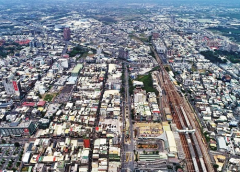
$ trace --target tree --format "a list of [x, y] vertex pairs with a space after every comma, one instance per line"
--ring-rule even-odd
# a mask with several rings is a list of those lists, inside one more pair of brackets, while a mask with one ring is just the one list
[[38, 91], [36, 95], [41, 99], [42, 97], [40, 93]]
[[19, 142], [15, 142], [14, 145], [15, 147], [19, 147], [20, 146]]
[[2, 144], [6, 144], [6, 142], [3, 138], [2, 140]]
[[213, 166], [214, 168], [218, 168], [220, 166], [218, 164], [214, 164]]

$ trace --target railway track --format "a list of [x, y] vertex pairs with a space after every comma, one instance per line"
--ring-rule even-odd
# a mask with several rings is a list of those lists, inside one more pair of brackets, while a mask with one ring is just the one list
[[[161, 87], [166, 93], [168, 100], [163, 105], [169, 104], [173, 115], [173, 121], [176, 125], [178, 129], [184, 129], [188, 128], [191, 129], [195, 129], [195, 134], [189, 135], [190, 134], [183, 135], [185, 134], [180, 134], [180, 139], [183, 146], [184, 152], [186, 156], [186, 162], [187, 170], [193, 172], [193, 171], [197, 172], [201, 171], [205, 172], [210, 171], [214, 171], [211, 162], [209, 155], [208, 157], [208, 152], [205, 146], [202, 141], [202, 136], [201, 132], [200, 127], [191, 109], [183, 97], [180, 96], [164, 68], [158, 55], [154, 49], [152, 49], [155, 54], [158, 63], [160, 67], [161, 76], [160, 79]], [[203, 158], [203, 154], [205, 155]]]
[[[166, 79], [164, 79], [165, 81], [163, 85], [163, 88], [166, 92], [169, 102], [167, 103], [171, 105], [171, 110], [173, 113], [173, 121], [176, 125], [178, 129], [183, 129], [184, 123], [182, 118], [179, 118], [180, 113], [178, 108], [177, 105], [179, 102], [179, 100], [174, 96], [174, 92], [175, 88], [171, 85], [169, 85]], [[183, 148], [186, 158], [185, 163], [186, 161], [187, 170], [191, 172], [196, 172], [195, 170], [194, 163], [192, 159], [192, 156], [189, 147], [189, 145], [185, 136], [186, 135], [180, 134], [180, 140], [182, 144]]]
[[[185, 129], [187, 128], [192, 129], [192, 127], [184, 110], [183, 105], [183, 100], [179, 95], [176, 90], [170, 82], [169, 80], [165, 88], [167, 91], [172, 105], [172, 109], [175, 113], [174, 118], [176, 119], [175, 122], [177, 125], [178, 129]], [[196, 146], [194, 143], [193, 138], [187, 134], [186, 133], [184, 137], [183, 135], [181, 140], [184, 144], [185, 145], [184, 148], [186, 154], [186, 158], [188, 158], [188, 161], [186, 161], [188, 171], [192, 171], [193, 170], [196, 172], [203, 171], [204, 168], [205, 170], [205, 164], [202, 165], [200, 162], [198, 148], [199, 150], [198, 143]], [[202, 155], [201, 152], [200, 150], [200, 155]]]

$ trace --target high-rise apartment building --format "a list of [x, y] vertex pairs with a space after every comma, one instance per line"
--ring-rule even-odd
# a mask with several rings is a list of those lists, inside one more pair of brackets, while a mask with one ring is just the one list
[[65, 28], [64, 31], [63, 35], [64, 33], [64, 39], [65, 41], [69, 41], [71, 38], [71, 33], [70, 28]]

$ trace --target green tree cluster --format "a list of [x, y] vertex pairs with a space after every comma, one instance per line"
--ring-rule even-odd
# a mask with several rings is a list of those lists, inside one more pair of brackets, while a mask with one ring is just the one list
[[129, 84], [129, 92], [131, 96], [133, 93], [134, 88], [132, 80], [129, 78], [129, 82], [128, 80]]
[[216, 63], [218, 62], [219, 63], [226, 63], [227, 61], [228, 60], [219, 58], [219, 56], [216, 52], [212, 51], [202, 51], [201, 54], [202, 55], [207, 59], [211, 61], [209, 62]]
[[84, 47], [80, 45], [77, 46], [72, 49], [73, 50], [68, 53], [70, 57], [75, 57], [76, 55], [80, 55], [82, 58], [82, 56], [86, 57], [88, 54], [88, 53], [90, 50], [93, 51], [94, 55], [96, 52], [96, 50], [95, 49], [91, 49], [86, 47]]
[[233, 63], [239, 63], [240, 61], [240, 53], [239, 52], [229, 51], [215, 50], [215, 54], [222, 56], [224, 56], [230, 61]]

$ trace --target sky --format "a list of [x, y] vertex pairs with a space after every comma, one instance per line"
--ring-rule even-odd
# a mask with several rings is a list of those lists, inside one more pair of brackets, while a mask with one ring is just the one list
[[[134, 2], [138, 3], [147, 2], [156, 2], [154, 3], [161, 2], [178, 2], [193, 3], [200, 2], [209, 3], [216, 2], [235, 3], [240, 1], [238, 0], [41, 0], [40, 3], [41, 1], [52, 2], [57, 2], [61, 1], [70, 2], [79, 2], [83, 1], [88, 2], [124, 2]], [[33, 0], [0, 0], [0, 2], [6, 2], [4, 3], [13, 2], [37, 2], [39, 1]]]
[[112, 2], [118, 3], [122, 3], [120, 4], [127, 3], [153, 3], [168, 4], [172, 4], [179, 5], [184, 4], [189, 5], [198, 3], [201, 4], [205, 5], [208, 4], [222, 4], [235, 6], [233, 5], [237, 4], [235, 3], [240, 4], [240, 0], [38, 0], [0, 0], [0, 5], [3, 4], [13, 4], [17, 2], [17, 4], [20, 3], [29, 2], [37, 4], [38, 3], [44, 3], [44, 2], [48, 3], [66, 2], [72, 3], [81, 2], [98, 2], [102, 4], [107, 3], [114, 3]]

